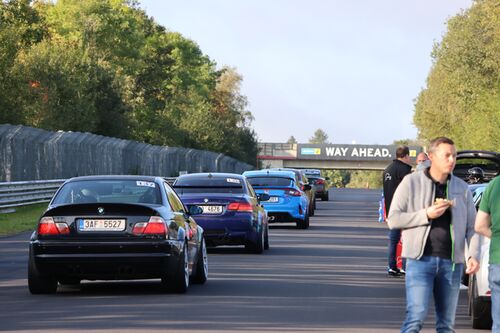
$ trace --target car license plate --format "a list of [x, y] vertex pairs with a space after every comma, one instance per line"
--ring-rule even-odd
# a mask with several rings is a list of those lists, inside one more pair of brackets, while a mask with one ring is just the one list
[[221, 214], [223, 209], [222, 210], [222, 206], [201, 206], [204, 214]]
[[269, 200], [267, 202], [275, 203], [279, 201], [279, 198], [275, 196], [271, 196]]
[[78, 230], [83, 232], [106, 231], [121, 231], [125, 230], [126, 224], [125, 219], [78, 219]]

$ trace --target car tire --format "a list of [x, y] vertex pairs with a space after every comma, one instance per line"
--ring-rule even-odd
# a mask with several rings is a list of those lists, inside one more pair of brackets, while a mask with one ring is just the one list
[[309, 216], [306, 215], [304, 219], [297, 219], [296, 221], [296, 225], [297, 229], [305, 229], [309, 228]]
[[166, 277], [162, 277], [162, 289], [176, 293], [186, 293], [189, 285], [189, 269], [188, 256], [187, 241], [186, 239], [183, 250], [179, 255], [179, 260], [177, 269], [174, 276], [171, 279]]
[[472, 276], [469, 287], [471, 292], [469, 294], [470, 298], [469, 302], [472, 324], [472, 328], [477, 329], [491, 329], [492, 325], [491, 307], [491, 303], [485, 301], [478, 296], [476, 276]]
[[198, 284], [204, 284], [208, 277], [208, 258], [206, 245], [203, 236], [200, 245], [200, 249], [198, 250], [197, 263], [196, 261], [195, 273], [191, 279], [193, 283]]
[[329, 201], [329, 193], [328, 192], [322, 197], [322, 201]]
[[264, 252], [265, 244], [264, 235], [264, 231], [262, 230], [260, 230], [257, 235], [257, 239], [255, 243], [252, 243], [247, 246], [246, 245], [247, 250], [253, 253], [257, 254], [261, 254]]
[[48, 276], [41, 276], [36, 266], [31, 250], [29, 254], [28, 271], [28, 285], [29, 289], [32, 294], [51, 294], [56, 292], [58, 283], [56, 279], [52, 277]]
[[60, 278], [62, 279], [58, 279], [59, 284], [63, 285], [74, 286], [79, 286], [81, 282], [81, 280], [77, 278]]
[[269, 229], [268, 225], [266, 225], [266, 229], [264, 237], [264, 249], [267, 250], [270, 248], [269, 243]]

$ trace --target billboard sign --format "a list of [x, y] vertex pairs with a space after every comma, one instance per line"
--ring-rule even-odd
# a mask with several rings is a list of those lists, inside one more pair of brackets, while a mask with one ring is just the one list
[[[396, 158], [396, 150], [398, 146], [394, 145], [356, 145], [348, 144], [344, 145], [340, 144], [297, 144], [297, 159], [304, 159], [327, 160], [365, 161], [390, 161]], [[415, 160], [417, 154], [422, 151], [422, 147], [410, 146], [410, 159]]]

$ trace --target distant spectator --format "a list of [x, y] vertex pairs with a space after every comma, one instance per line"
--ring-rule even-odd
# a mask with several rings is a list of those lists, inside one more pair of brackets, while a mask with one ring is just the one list
[[428, 156], [425, 152], [420, 152], [417, 156], [416, 163], [417, 161], [416, 171], [420, 171], [424, 170], [429, 167], [430, 167], [430, 160]]
[[[409, 154], [409, 148], [406, 146], [399, 146], [396, 151], [396, 159], [384, 170], [383, 177], [383, 193], [385, 201], [385, 206], [386, 212], [389, 212], [394, 193], [402, 180], [405, 176], [411, 173], [410, 159]], [[396, 277], [402, 276], [404, 274], [404, 270], [400, 270], [397, 266], [397, 247], [401, 237], [401, 230], [397, 229], [391, 229], [389, 232], [388, 259], [388, 275]]]

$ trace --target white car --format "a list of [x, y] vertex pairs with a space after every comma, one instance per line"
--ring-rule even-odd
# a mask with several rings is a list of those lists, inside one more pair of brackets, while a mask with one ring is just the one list
[[[454, 174], [463, 179], [469, 183], [469, 188], [473, 194], [474, 204], [478, 209], [484, 189], [487, 187], [489, 181], [500, 174], [500, 154], [495, 152], [485, 151], [470, 150], [457, 152], [457, 161]], [[468, 284], [469, 306], [469, 311], [472, 321], [472, 327], [476, 329], [491, 329], [492, 325], [491, 308], [491, 290], [489, 289], [488, 276], [489, 254], [490, 239], [486, 237], [481, 237], [480, 242], [481, 246], [480, 257], [480, 270], [475, 274], [471, 276], [464, 276], [464, 282]], [[468, 256], [468, 252], [466, 248], [466, 259]]]
[[[468, 290], [469, 298], [469, 314], [471, 315], [472, 323], [472, 327], [476, 329], [491, 329], [492, 325], [491, 308], [491, 292], [488, 281], [488, 271], [490, 239], [481, 235], [480, 267], [479, 271], [469, 278], [469, 286]], [[483, 192], [487, 185], [488, 184], [481, 184], [481, 186], [476, 186], [472, 190], [473, 192], [474, 202], [478, 209]], [[474, 185], [469, 186], [474, 187]]]

